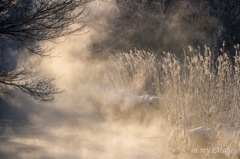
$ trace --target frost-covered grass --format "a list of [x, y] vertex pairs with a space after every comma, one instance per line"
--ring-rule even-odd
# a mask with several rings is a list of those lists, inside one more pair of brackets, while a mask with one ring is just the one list
[[[160, 112], [161, 116], [166, 118], [169, 122], [174, 130], [180, 130], [183, 134], [183, 140], [189, 140], [190, 131], [194, 135], [194, 129], [198, 129], [202, 126], [203, 130], [218, 130], [217, 126], [219, 123], [224, 124], [236, 129], [240, 129], [240, 108], [239, 104], [240, 100], [240, 64], [239, 47], [235, 46], [236, 55], [233, 60], [229, 58], [228, 53], [222, 53], [222, 55], [217, 57], [214, 56], [209, 48], [205, 47], [204, 54], [200, 54], [200, 50], [194, 50], [189, 46], [189, 50], [184, 53], [184, 58], [180, 60], [173, 53], [164, 53], [164, 57], [158, 57], [148, 52], [135, 50], [134, 52], [126, 53], [119, 53], [109, 58], [108, 68], [104, 75], [106, 84], [111, 88], [115, 90], [123, 89], [124, 90], [130, 90], [135, 96], [132, 97], [130, 101], [139, 98], [135, 100], [140, 102], [140, 98], [147, 97], [148, 94], [152, 97], [157, 97], [157, 99], [154, 98], [155, 104]], [[239, 149], [239, 144], [237, 148]]]

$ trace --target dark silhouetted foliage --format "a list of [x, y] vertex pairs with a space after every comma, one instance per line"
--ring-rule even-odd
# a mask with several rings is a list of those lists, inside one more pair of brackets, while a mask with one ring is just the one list
[[34, 72], [34, 69], [40, 62], [33, 63], [27, 62], [25, 58], [21, 63], [17, 62], [23, 52], [32, 53], [42, 57], [50, 56], [49, 49], [42, 47], [41, 42], [72, 34], [82, 30], [86, 26], [83, 18], [89, 14], [89, 12], [85, 12], [85, 5], [90, 1], [80, 0], [59, 0], [61, 1], [53, 0], [2, 0], [0, 3], [0, 40], [1, 48], [0, 53], [1, 57], [0, 64], [0, 92], [6, 95], [6, 96], [11, 95], [14, 90], [18, 90], [30, 96], [39, 101], [45, 101], [50, 102], [54, 100], [54, 94], [61, 92], [50, 83], [55, 79], [47, 79], [40, 76], [38, 72]]
[[128, 51], [136, 48], [142, 50], [150, 51], [157, 54], [162, 54], [163, 51], [175, 53], [180, 58], [183, 54], [183, 49], [187, 50], [189, 45], [196, 49], [200, 48], [203, 53], [205, 44], [212, 49], [216, 55], [221, 54], [220, 49], [225, 40], [225, 45], [224, 52], [228, 51], [231, 57], [235, 56], [234, 46], [240, 42], [240, 24], [239, 20], [240, 14], [239, 7], [240, 9], [240, 0], [201, 0], [203, 1], [195, 0], [141, 0], [117, 0], [116, 5], [119, 11], [115, 19], [107, 21], [111, 27], [108, 28], [108, 32], [106, 38], [103, 40], [105, 45], [106, 52], [110, 50], [130, 52]]

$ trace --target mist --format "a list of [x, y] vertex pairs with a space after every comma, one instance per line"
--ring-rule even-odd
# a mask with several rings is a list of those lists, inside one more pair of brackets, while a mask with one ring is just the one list
[[[240, 66], [232, 64], [226, 53], [222, 50], [222, 55], [211, 61], [213, 53], [218, 52], [224, 31], [220, 19], [208, 14], [208, 3], [184, 1], [170, 5], [165, 1], [156, 2], [154, 7], [148, 5], [147, 1], [140, 2], [134, 1], [130, 4], [119, 1], [105, 0], [107, 1], [97, 0], [88, 4], [87, 8], [92, 12], [87, 18], [87, 27], [78, 34], [59, 38], [53, 41], [45, 41], [40, 45], [51, 48], [51, 58], [40, 58], [40, 64], [35, 70], [44, 77], [56, 79], [52, 82], [61, 93], [55, 95], [55, 102], [39, 102], [22, 93], [14, 92], [14, 98], [7, 99], [1, 93], [0, 100], [1, 109], [0, 116], [0, 158], [39, 159], [87, 159], [158, 158], [170, 159], [212, 157], [227, 157], [214, 154], [207, 155], [191, 154], [191, 148], [212, 148], [217, 145], [228, 148], [230, 144], [235, 150], [237, 155], [239, 146], [237, 142], [225, 142], [227, 137], [239, 140], [239, 109], [238, 102], [240, 88], [239, 79], [240, 73], [234, 73], [240, 70]], [[33, 63], [39, 60], [37, 56], [27, 54], [16, 60], [20, 64], [27, 60]], [[230, 123], [234, 130], [227, 134], [224, 125]], [[239, 47], [235, 46], [235, 52], [239, 51]], [[239, 60], [236, 56], [235, 63]], [[195, 142], [194, 137], [199, 137]], [[209, 144], [210, 140], [214, 144]]]
[[[90, 25], [81, 33], [87, 33], [79, 36], [64, 37], [56, 40], [61, 43], [54, 44], [50, 42], [44, 42], [44, 45], [55, 48], [52, 51], [56, 57], [52, 58], [41, 59], [41, 64], [38, 68], [43, 76], [56, 79], [54, 82], [57, 88], [65, 92], [55, 95], [56, 102], [50, 103], [40, 103], [21, 93], [15, 93], [13, 99], [7, 100], [3, 95], [1, 98], [1, 117], [7, 119], [1, 121], [1, 125], [2, 129], [1, 133], [0, 158], [15, 158], [24, 159], [28, 158], [43, 159], [60, 159], [73, 158], [78, 159], [82, 158], [86, 159], [101, 158], [157, 158], [161, 157], [166, 158], [171, 158], [169, 152], [164, 149], [167, 143], [166, 136], [167, 138], [166, 129], [160, 129], [160, 120], [154, 111], [149, 110], [143, 107], [123, 111], [124, 103], [122, 98], [123, 94], [131, 90], [125, 90], [125, 88], [117, 88], [117, 90], [112, 90], [108, 93], [100, 90], [105, 86], [108, 87], [104, 81], [104, 74], [108, 65], [107, 61], [88, 60], [92, 53], [89, 47], [94, 41], [105, 38], [104, 34], [100, 33], [102, 29], [108, 29], [101, 26], [106, 21], [104, 13], [109, 13], [112, 8], [101, 2], [95, 2], [90, 6], [93, 11], [90, 17]], [[29, 55], [28, 60], [34, 62], [37, 58]]]
[[[0, 149], [2, 153], [0, 158], [16, 158], [23, 159], [27, 158], [46, 159], [46, 158], [53, 159], [57, 158], [61, 159], [70, 158], [97, 158], [110, 158], [160, 158], [158, 157], [170, 158], [170, 153], [164, 149], [167, 144], [166, 136], [167, 138], [166, 130], [160, 129], [160, 119], [153, 112], [146, 109], [134, 109], [122, 112], [120, 108], [124, 106], [120, 99], [117, 101], [126, 90], [121, 89], [117, 94], [109, 93], [109, 94], [96, 91], [97, 87], [103, 85], [103, 76], [101, 73], [105, 67], [105, 63], [94, 63], [83, 61], [85, 60], [79, 52], [84, 52], [87, 39], [92, 35], [89, 33], [79, 37], [71, 37], [56, 47], [55, 52], [60, 52], [61, 56], [50, 59], [44, 59], [41, 64], [41, 69], [44, 76], [51, 77], [57, 77], [55, 84], [60, 90], [64, 90], [63, 93], [56, 95], [56, 102], [52, 103], [39, 103], [22, 94], [15, 94], [15, 98], [9, 102], [2, 99], [1, 104], [5, 106], [9, 113], [10, 117], [6, 117], [10, 120], [9, 124], [5, 122]], [[119, 107], [115, 112], [114, 107]]]

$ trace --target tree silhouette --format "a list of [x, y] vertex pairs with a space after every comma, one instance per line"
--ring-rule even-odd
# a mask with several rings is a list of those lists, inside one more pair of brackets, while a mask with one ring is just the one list
[[50, 102], [54, 100], [54, 94], [61, 92], [50, 83], [55, 79], [47, 79], [40, 76], [38, 72], [34, 72], [33, 69], [39, 65], [39, 60], [35, 63], [31, 63], [25, 60], [23, 64], [18, 63], [17, 59], [21, 57], [21, 52], [26, 52], [37, 55], [41, 57], [47, 57], [51, 55], [49, 53], [50, 49], [43, 48], [40, 42], [47, 40], [51, 40], [78, 32], [83, 30], [86, 25], [84, 19], [89, 13], [85, 8], [85, 5], [91, 1], [86, 0], [9, 0], [0, 0], [0, 42], [1, 48], [0, 53], [1, 57], [0, 64], [0, 92], [7, 96], [12, 94], [16, 89], [30, 96], [39, 101], [45, 101]]

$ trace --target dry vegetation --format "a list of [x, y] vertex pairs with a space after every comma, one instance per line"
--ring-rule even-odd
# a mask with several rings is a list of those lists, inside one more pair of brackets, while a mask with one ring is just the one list
[[[170, 149], [175, 153], [183, 151], [190, 152], [192, 147], [209, 148], [210, 145], [215, 146], [221, 146], [227, 148], [233, 147], [235, 152], [239, 151], [239, 143], [232, 144], [232, 142], [225, 143], [220, 145], [224, 136], [219, 136], [220, 132], [227, 133], [218, 128], [219, 123], [228, 125], [231, 128], [235, 128], [235, 131], [225, 130], [231, 134], [238, 133], [240, 128], [239, 101], [239, 81], [240, 77], [239, 52], [239, 47], [236, 45], [236, 55], [234, 58], [234, 64], [227, 54], [223, 52], [223, 55], [216, 58], [216, 61], [212, 60], [214, 56], [209, 48], [205, 47], [204, 55], [200, 54], [199, 50], [194, 50], [190, 47], [186, 52], [184, 61], [182, 64], [173, 53], [165, 53], [164, 57], [157, 59], [155, 55], [147, 52], [135, 50], [134, 52], [126, 53], [120, 53], [110, 58], [110, 63], [109, 68], [105, 75], [107, 85], [116, 90], [120, 88], [126, 90], [130, 90], [139, 95], [154, 95], [158, 97], [158, 103], [153, 107], [160, 117], [164, 117], [170, 122], [175, 134], [170, 138], [169, 145]], [[216, 139], [210, 143], [209, 134], [203, 137], [194, 143], [189, 144], [194, 139], [188, 136], [195, 133], [194, 129], [198, 128], [203, 125], [201, 133], [209, 131], [213, 133], [210, 138]], [[215, 157], [219, 158], [219, 153], [215, 153]], [[231, 141], [238, 140], [232, 136]], [[150, 113], [152, 106], [148, 108]], [[139, 111], [136, 106], [135, 111]], [[213, 153], [210, 158], [214, 158]], [[197, 138], [197, 135], [193, 138]]]
[[[102, 55], [103, 59], [109, 60], [108, 64], [108, 68], [105, 72], [105, 82], [104, 84], [115, 90], [124, 90], [129, 92], [128, 97], [149, 95], [153, 97], [157, 97], [157, 103], [152, 103], [148, 110], [154, 110], [159, 117], [167, 119], [172, 126], [173, 132], [169, 140], [169, 147], [173, 153], [187, 152], [190, 157], [223, 158], [239, 158], [239, 135], [240, 129], [239, 94], [240, 58], [239, 53], [238, 38], [239, 14], [238, 10], [239, 2], [235, 1], [208, 0], [204, 1], [190, 1], [186, 0], [178, 1], [118, 1], [115, 17], [111, 19], [111, 15], [105, 22], [106, 26], [103, 39], [94, 41], [95, 45], [91, 48], [94, 55]], [[209, 148], [213, 149], [214, 147], [233, 148], [235, 152], [228, 155], [225, 153], [195, 154], [190, 151], [195, 147], [202, 148]], [[132, 114], [136, 111], [142, 111], [142, 104], [137, 104], [133, 107], [129, 108]], [[122, 97], [121, 103], [127, 103], [126, 97]], [[123, 104], [125, 109], [127, 104]]]
[[[48, 107], [39, 108], [31, 112], [26, 111], [33, 123], [40, 125], [40, 129], [45, 128], [52, 128], [55, 134], [56, 130], [52, 126], [58, 127], [53, 119], [60, 121], [64, 118], [70, 118], [59, 125], [68, 127], [63, 131], [68, 133], [72, 125], [81, 127], [75, 130], [71, 139], [75, 141], [77, 134], [84, 130], [90, 131], [79, 138], [76, 144], [81, 148], [78, 144], [87, 136], [91, 139], [91, 144], [102, 148], [102, 136], [95, 136], [95, 132], [104, 133], [109, 130], [109, 124], [113, 124], [114, 134], [106, 139], [116, 136], [119, 127], [125, 132], [125, 126], [138, 124], [147, 126], [152, 124], [157, 119], [162, 119], [167, 122], [172, 132], [169, 136], [168, 145], [171, 152], [175, 154], [186, 154], [185, 158], [209, 158], [213, 159], [224, 158], [240, 158], [240, 53], [237, 34], [240, 24], [237, 1], [232, 0], [227, 2], [214, 0], [198, 1], [183, 0], [179, 1], [135, 1], [117, 1], [117, 3], [97, 1], [88, 5], [93, 11], [87, 22], [90, 33], [85, 35], [81, 38], [76, 38], [74, 42], [67, 42], [58, 48], [61, 51], [65, 51], [70, 54], [66, 56], [62, 60], [46, 62], [41, 67], [46, 70], [46, 76], [52, 75], [67, 75], [55, 84], [67, 88], [67, 95], [60, 95], [60, 102], [54, 105], [55, 109]], [[19, 70], [14, 67], [7, 74], [2, 71], [1, 78], [12, 82], [0, 81], [2, 84], [14, 86], [14, 78], [18, 83], [24, 80], [32, 80], [32, 83], [26, 83], [22, 86], [35, 86], [28, 89], [24, 87], [16, 87], [38, 101], [53, 101], [53, 94], [59, 93], [58, 89], [54, 89], [56, 85], [44, 85], [52, 82], [52, 79], [46, 80], [39, 78], [40, 84], [36, 83], [33, 78], [35, 65], [31, 65]], [[226, 21], [226, 17], [231, 17], [232, 12], [236, 13], [231, 22], [234, 26], [234, 31]], [[0, 92], [8, 93], [7, 88], [0, 85]], [[107, 156], [113, 152], [105, 139], [105, 146], [109, 148]], [[23, 106], [26, 110], [31, 104], [23, 100]], [[214, 153], [216, 148], [220, 148], [223, 150]], [[95, 130], [103, 126], [105, 130]], [[137, 134], [139, 130], [134, 130], [132, 134]], [[45, 115], [46, 110], [53, 111]], [[85, 24], [77, 29], [82, 30]], [[96, 154], [100, 154], [105, 150], [101, 150]], [[26, 142], [24, 137], [20, 142]], [[87, 149], [88, 143], [82, 149]], [[206, 148], [204, 153], [199, 151]], [[101, 139], [94, 141], [94, 137]], [[39, 116], [39, 110], [43, 110]], [[212, 153], [206, 152], [211, 149]], [[3, 57], [1, 61], [5, 64]], [[58, 135], [62, 137], [61, 131]], [[73, 117], [76, 123], [72, 122]], [[77, 54], [81, 51], [81, 56]], [[57, 117], [52, 117], [53, 113]], [[94, 148], [91, 152], [96, 152]]]

